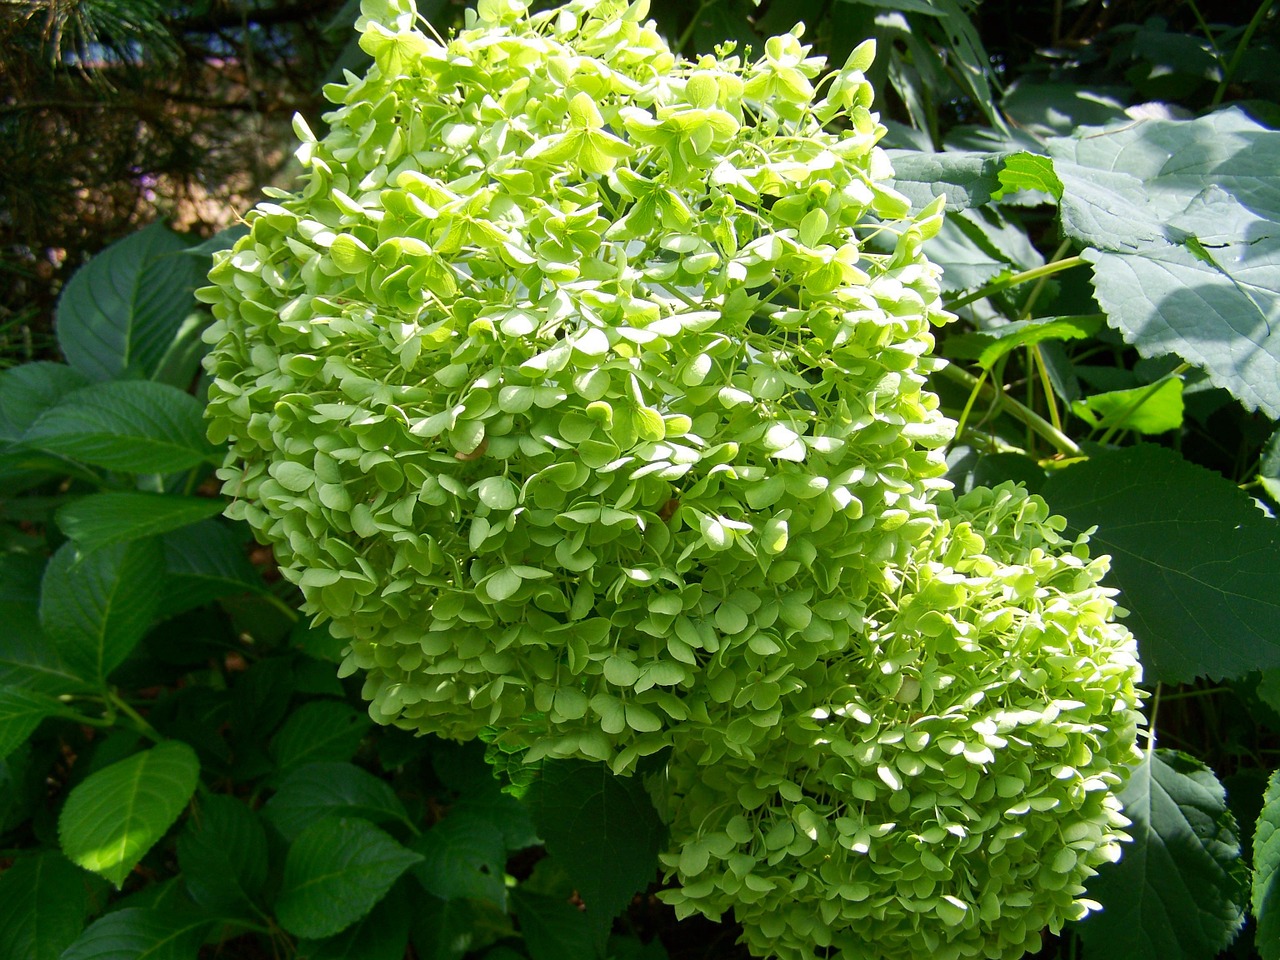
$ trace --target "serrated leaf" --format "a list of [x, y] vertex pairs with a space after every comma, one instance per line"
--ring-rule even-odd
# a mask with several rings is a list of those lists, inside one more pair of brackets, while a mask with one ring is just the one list
[[1259, 469], [1259, 478], [1263, 486], [1275, 501], [1280, 502], [1280, 427], [1272, 433], [1260, 456]]
[[37, 419], [22, 439], [24, 443], [106, 469], [138, 474], [185, 471], [202, 463], [215, 463], [219, 457], [205, 438], [201, 405], [194, 397], [169, 385], [142, 381], [97, 383], [69, 393]]
[[64, 533], [86, 551], [172, 531], [221, 514], [223, 501], [206, 498], [136, 492], [106, 492], [81, 497], [62, 507], [57, 514], [57, 523]]
[[64, 396], [88, 383], [84, 375], [64, 364], [40, 361], [18, 365], [0, 372], [0, 442], [18, 442], [37, 419]]
[[188, 909], [130, 907], [111, 912], [94, 922], [62, 955], [60, 960], [191, 960], [196, 954], [212, 924], [208, 918]]
[[427, 892], [443, 900], [470, 898], [490, 901], [505, 907], [506, 889], [504, 881], [506, 848], [502, 831], [495, 825], [476, 814], [452, 813], [415, 839], [410, 848], [423, 856], [422, 861], [413, 868], [414, 875]]
[[54, 698], [31, 690], [11, 686], [0, 686], [0, 761], [26, 740], [44, 718], [56, 715], [74, 717], [79, 715]]
[[1097, 394], [1075, 401], [1070, 408], [1097, 429], [1116, 427], [1145, 434], [1160, 434], [1182, 426], [1184, 412], [1182, 380], [1171, 378], [1155, 386], [1146, 386]]
[[1253, 915], [1256, 921], [1255, 945], [1263, 960], [1280, 960], [1280, 770], [1272, 774], [1264, 794], [1263, 809], [1257, 821], [1254, 834], [1252, 862], [1253, 868], [1251, 899]]
[[125, 544], [118, 544], [85, 554], [70, 540], [55, 553], [45, 569], [41, 583], [40, 620], [44, 632], [55, 643], [66, 666], [90, 682], [103, 684], [113, 669], [123, 662], [149, 627], [158, 606], [163, 575], [162, 552], [156, 540], [140, 540]]
[[587, 915], [565, 901], [549, 896], [528, 892], [518, 888], [512, 894], [513, 910], [519, 922], [526, 948], [532, 960], [595, 960], [601, 953], [596, 947], [596, 935]]
[[1031, 190], [1046, 193], [1056, 200], [1061, 200], [1063, 193], [1063, 184], [1054, 171], [1053, 163], [1049, 158], [1026, 152], [1005, 156], [1003, 166], [999, 174], [999, 182], [1003, 193]]
[[536, 825], [549, 853], [565, 868], [586, 906], [590, 926], [597, 938], [607, 934], [613, 917], [637, 891], [644, 889], [654, 878], [658, 853], [665, 832], [639, 777], [614, 777], [604, 765], [578, 761], [547, 762], [540, 780], [531, 788], [529, 798]]
[[1227, 479], [1183, 460], [1175, 452], [1149, 444], [1100, 453], [1051, 477], [1042, 492], [1053, 510], [1064, 515], [1076, 532], [1098, 526], [1091, 539], [1093, 553], [1112, 555], [1109, 583], [1121, 590], [1121, 603], [1131, 612], [1125, 623], [1137, 636], [1147, 681], [1184, 682], [1200, 676], [1237, 678], [1252, 670], [1280, 666], [1280, 524], [1260, 513], [1250, 498]]
[[0, 644], [0, 683], [52, 694], [78, 692], [86, 687], [86, 682], [73, 674], [63, 661], [56, 647], [44, 633], [39, 622], [40, 583], [47, 562], [41, 557], [12, 553], [0, 555], [0, 623], [4, 624], [4, 642]]
[[1075, 136], [1050, 140], [1050, 152], [1064, 188], [1060, 211], [1065, 232], [1090, 246], [1083, 256], [1094, 264], [1095, 295], [1111, 322], [1145, 357], [1174, 353], [1205, 369], [1213, 383], [1230, 391], [1247, 406], [1280, 418], [1280, 339], [1270, 335], [1280, 321], [1280, 132], [1262, 127], [1235, 107], [1194, 120], [1144, 120], [1101, 129], [1087, 128]]
[[310, 763], [349, 760], [355, 753], [371, 722], [366, 713], [357, 711], [344, 702], [326, 699], [307, 703], [295, 711], [272, 741], [272, 750], [279, 770], [284, 771]]
[[894, 168], [893, 187], [910, 199], [913, 209], [920, 209], [939, 196], [946, 194], [946, 210], [957, 211], [989, 203], [1000, 186], [1002, 159], [998, 154], [964, 151], [951, 151], [936, 153], [891, 149], [888, 153]]
[[203, 259], [181, 255], [187, 250], [187, 240], [160, 224], [154, 224], [109, 246], [72, 275], [59, 300], [56, 313], [56, 329], [59, 345], [71, 366], [93, 380], [106, 380], [127, 373], [153, 375], [182, 323], [195, 305], [193, 292], [208, 271]]
[[1085, 946], [1085, 960], [1159, 960], [1212, 957], [1232, 942], [1242, 925], [1247, 894], [1247, 870], [1241, 858], [1237, 827], [1226, 805], [1223, 788], [1212, 771], [1197, 760], [1176, 751], [1158, 749], [1134, 767], [1120, 798], [1132, 826], [1127, 829], [1134, 841], [1125, 847], [1120, 863], [1102, 867], [1088, 885], [1088, 895], [1104, 906], [1078, 927]]
[[244, 802], [228, 796], [213, 794], [203, 798], [193, 811], [177, 844], [178, 861], [190, 896], [199, 905], [221, 917], [252, 916], [252, 905], [260, 894], [267, 877], [268, 857], [266, 833], [256, 812]]
[[397, 884], [371, 912], [335, 936], [321, 940], [303, 940], [298, 943], [298, 960], [403, 960], [409, 937], [410, 916], [412, 908], [403, 884]]
[[1017, 348], [1051, 340], [1069, 340], [1086, 338], [1094, 335], [1101, 326], [1104, 318], [1097, 314], [1087, 315], [1038, 318], [1033, 320], [1017, 321], [987, 330], [949, 336], [945, 344], [948, 357], [975, 359], [979, 366], [989, 370], [1001, 358]]
[[246, 555], [245, 543], [248, 539], [243, 526], [209, 519], [168, 532], [161, 537], [166, 573], [166, 586], [157, 615], [157, 619], [164, 619], [222, 598], [248, 592], [262, 592], [266, 589], [261, 577]]
[[64, 853], [76, 864], [99, 874], [120, 887], [131, 870], [177, 818], [194, 792], [199, 772], [199, 762], [192, 748], [179, 741], [168, 741], [91, 774], [71, 791], [59, 818], [59, 838]]
[[368, 913], [406, 869], [421, 861], [421, 856], [404, 848], [386, 833], [365, 820], [354, 818], [328, 818], [313, 824], [301, 833], [290, 847], [285, 864], [281, 890], [276, 903], [276, 913], [282, 927], [294, 935], [311, 939], [328, 937], [338, 933]]
[[275, 794], [263, 809], [263, 814], [286, 839], [292, 839], [313, 823], [326, 817], [354, 815], [377, 823], [408, 822], [408, 816], [403, 805], [389, 785], [361, 768], [349, 763], [324, 762], [305, 765], [294, 770], [284, 778]]
[[0, 876], [0, 955], [6, 960], [58, 960], [64, 951], [80, 934], [90, 906], [87, 875], [56, 852], [45, 851], [34, 856], [17, 858]]

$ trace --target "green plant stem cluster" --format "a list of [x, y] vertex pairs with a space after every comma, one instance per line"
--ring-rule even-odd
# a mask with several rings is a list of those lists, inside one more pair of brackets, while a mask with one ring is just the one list
[[[726, 47], [693, 63], [673, 56], [637, 3], [579, 1], [531, 16], [517, 0], [486, 0], [448, 42], [419, 32], [410, 2], [365, 0], [360, 26], [372, 69], [325, 91], [336, 104], [323, 140], [298, 123], [305, 184], [256, 208], [249, 234], [218, 260], [200, 297], [211, 304], [211, 436], [230, 445], [223, 487], [305, 596], [306, 608], [349, 645], [343, 672], [362, 672], [374, 720], [464, 740], [491, 728], [500, 748], [607, 761], [617, 773], [670, 746], [669, 780], [654, 787], [669, 816], [681, 908], [716, 915], [733, 905], [757, 953], [803, 958], [830, 944], [848, 955], [1016, 956], [1037, 929], [1083, 912], [1080, 879], [1114, 850], [1119, 821], [1110, 794], [1134, 741], [1136, 660], [1082, 547], [1061, 542], [1042, 502], [1005, 489], [940, 520], [944, 445], [954, 429], [924, 386], [940, 307], [937, 272], [920, 247], [940, 226], [941, 198], [916, 216], [892, 188], [864, 73], [875, 51], [865, 44], [825, 78], [794, 29], [749, 61]], [[792, 920], [778, 901], [819, 904]]]

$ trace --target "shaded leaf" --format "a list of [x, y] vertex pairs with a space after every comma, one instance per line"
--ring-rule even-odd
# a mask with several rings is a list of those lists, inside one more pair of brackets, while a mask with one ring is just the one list
[[993, 194], [999, 189], [1002, 159], [998, 154], [961, 151], [934, 153], [904, 150], [887, 151], [894, 168], [892, 186], [910, 199], [913, 209], [919, 209], [945, 193], [947, 211], [957, 211], [989, 203]]
[[187, 909], [130, 907], [110, 912], [93, 923], [62, 955], [61, 960], [192, 960], [212, 924], [208, 918]]
[[506, 850], [503, 834], [499, 827], [475, 814], [452, 813], [413, 841], [410, 848], [423, 855], [422, 861], [414, 867], [414, 874], [427, 892], [443, 900], [466, 898], [488, 900], [500, 906], [505, 906], [506, 890], [504, 881]]
[[410, 916], [413, 909], [402, 884], [397, 884], [368, 914], [337, 935], [321, 940], [303, 940], [298, 943], [298, 960], [403, 960], [409, 937]]
[[1134, 840], [1126, 848], [1119, 863], [1102, 869], [1088, 884], [1088, 893], [1104, 907], [1079, 926], [1087, 960], [1162, 960], [1214, 956], [1234, 939], [1243, 923], [1248, 873], [1241, 858], [1237, 827], [1225, 803], [1225, 792], [1212, 771], [1200, 762], [1176, 751], [1160, 750], [1151, 753], [1131, 771], [1130, 780], [1120, 796], [1132, 825], [1127, 831]]
[[44, 718], [56, 715], [60, 716], [77, 717], [77, 713], [63, 705], [59, 700], [41, 693], [13, 686], [0, 686], [0, 761], [26, 740]]
[[368, 913], [404, 871], [422, 859], [420, 855], [407, 850], [386, 833], [365, 820], [354, 818], [329, 818], [317, 822], [302, 832], [292, 844], [287, 855], [281, 890], [275, 906], [280, 925], [296, 936], [314, 939], [328, 937], [338, 933]]
[[266, 833], [256, 812], [245, 803], [228, 796], [214, 794], [204, 797], [192, 813], [177, 844], [178, 861], [191, 898], [199, 905], [223, 917], [252, 916], [252, 905], [260, 894], [267, 877], [268, 857]]
[[201, 404], [192, 396], [169, 385], [140, 381], [98, 383], [69, 393], [37, 419], [22, 440], [27, 444], [107, 469], [137, 474], [180, 471], [220, 459], [205, 437]]
[[41, 361], [22, 364], [0, 371], [0, 442], [18, 442], [40, 415], [53, 406], [65, 395], [83, 386], [88, 382], [84, 375], [63, 364]]
[[156, 540], [143, 540], [114, 545], [85, 555], [72, 541], [64, 544], [48, 563], [41, 582], [40, 621], [44, 632], [53, 640], [67, 666], [87, 680], [101, 684], [131, 652], [150, 625], [159, 600], [163, 571], [160, 547]]
[[1257, 922], [1255, 944], [1263, 960], [1277, 960], [1280, 956], [1280, 770], [1271, 775], [1265, 792], [1263, 810], [1258, 818], [1254, 834], [1252, 863], [1253, 869], [1251, 900], [1253, 914]]
[[4, 642], [0, 644], [0, 683], [56, 694], [85, 689], [86, 682], [73, 674], [63, 661], [56, 646], [45, 635], [39, 622], [39, 603], [42, 578], [46, 564], [43, 557], [10, 553], [0, 555], [0, 620], [5, 626]]
[[205, 498], [137, 492], [106, 492], [78, 498], [60, 509], [57, 514], [58, 525], [66, 535], [87, 551], [148, 536], [166, 533], [222, 513], [223, 501]]
[[165, 589], [157, 615], [157, 619], [165, 619], [225, 597], [248, 592], [265, 592], [266, 587], [261, 577], [246, 555], [244, 526], [208, 519], [167, 532], [161, 538], [167, 575]]
[[66, 948], [80, 935], [90, 904], [87, 875], [56, 852], [44, 851], [34, 856], [17, 858], [0, 876], [0, 955], [6, 960], [57, 960]]
[[408, 816], [402, 803], [388, 784], [359, 767], [349, 763], [321, 762], [299, 767], [284, 777], [276, 793], [263, 809], [263, 814], [286, 839], [292, 839], [317, 820], [332, 816], [357, 816], [377, 823], [408, 822]]
[[525, 891], [518, 888], [512, 893], [513, 911], [519, 922], [527, 950], [532, 960], [594, 960], [602, 954], [595, 946], [597, 937], [586, 915], [564, 900]]
[[414, 902], [414, 910], [411, 919], [411, 934], [414, 946], [420, 960], [460, 960], [464, 955], [481, 949], [514, 933], [509, 915], [492, 902], [460, 899], [446, 902], [435, 897], [419, 895]]
[[193, 293], [208, 271], [201, 259], [181, 255], [187, 248], [187, 240], [160, 224], [154, 224], [107, 247], [71, 277], [57, 304], [56, 327], [58, 343], [72, 368], [95, 380], [107, 380], [128, 373], [152, 376], [187, 314], [195, 307]]
[[72, 861], [107, 878], [118, 887], [151, 846], [160, 839], [178, 817], [195, 790], [200, 765], [192, 748], [179, 741], [166, 741], [153, 748], [113, 764], [89, 776], [71, 791], [59, 818], [59, 838], [63, 851]]
[[1121, 590], [1123, 605], [1131, 611], [1126, 623], [1138, 638], [1147, 681], [1182, 682], [1199, 676], [1238, 677], [1252, 670], [1280, 666], [1280, 523], [1264, 516], [1245, 493], [1219, 475], [1185, 461], [1172, 451], [1149, 444], [1114, 451], [1104, 451], [1051, 477], [1042, 492], [1054, 511], [1063, 514], [1077, 532], [1098, 526], [1091, 538], [1093, 552], [1113, 556], [1109, 582]]
[[346, 761], [354, 755], [371, 724], [366, 712], [357, 711], [342, 701], [325, 699], [304, 704], [291, 715], [272, 742], [272, 748], [279, 770], [284, 771], [306, 764], [324, 761]]

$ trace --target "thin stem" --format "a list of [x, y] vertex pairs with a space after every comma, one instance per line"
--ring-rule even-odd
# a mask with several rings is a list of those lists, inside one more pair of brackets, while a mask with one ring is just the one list
[[1176, 368], [1150, 385], [1136, 400], [1131, 403], [1105, 432], [1099, 442], [1105, 446], [1132, 416], [1140, 408], [1169, 380], [1181, 375], [1191, 369], [1191, 364], [1183, 363]]
[[1057, 403], [1049, 376], [1046, 364], [1039, 344], [1031, 344], [1033, 363], [1037, 370], [1044, 390], [1050, 421], [1057, 430], [1063, 430]]
[[1219, 105], [1224, 97], [1228, 87], [1238, 69], [1250, 42], [1254, 34], [1268, 14], [1269, 10], [1273, 6], [1274, 0], [1264, 0], [1248, 25], [1234, 51], [1231, 59], [1224, 70], [1222, 79], [1219, 84], [1211, 101], [1211, 108]]
[[993, 393], [1001, 409], [1029, 427], [1037, 434], [1046, 440], [1062, 453], [1074, 457], [1081, 456], [1082, 452], [1078, 445], [1059, 429], [1022, 403], [1002, 392], [980, 383], [978, 378], [954, 364], [949, 364], [939, 370], [941, 374], [971, 390], [984, 389]]
[[990, 296], [1007, 288], [1054, 274], [1086, 263], [1082, 256], [1076, 256], [1045, 264], [995, 281], [970, 294], [944, 305], [946, 309], [953, 310]]
[[1152, 703], [1148, 726], [1148, 747], [1147, 754], [1149, 759], [1154, 751], [1156, 742], [1156, 723], [1161, 699], [1162, 689], [1162, 684], [1157, 683], [1152, 699]]
[[985, 382], [989, 372], [987, 369], [983, 369], [981, 376], [976, 378], [964, 408], [958, 420], [955, 436], [959, 438], [963, 433], [966, 424], [979, 393]]
[[1222, 693], [1229, 693], [1233, 692], [1229, 687], [1213, 687], [1211, 688], [1199, 689], [1162, 695], [1163, 702], [1168, 702], [1205, 696], [1216, 695]]
[[132, 720], [139, 732], [155, 743], [162, 743], [165, 738], [149, 724], [150, 723], [136, 711], [121, 697], [116, 692], [112, 691], [107, 694], [107, 702], [115, 709]]

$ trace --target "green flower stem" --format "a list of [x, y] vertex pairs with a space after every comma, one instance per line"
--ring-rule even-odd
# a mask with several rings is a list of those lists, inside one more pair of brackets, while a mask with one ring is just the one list
[[1166, 381], [1181, 375], [1191, 369], [1191, 364], [1183, 363], [1176, 368], [1150, 385], [1121, 415], [1104, 433], [1099, 442], [1106, 445], [1123, 427], [1132, 415], [1163, 386]]
[[940, 373], [955, 382], [974, 392], [984, 390], [995, 394], [999, 406], [1050, 443], [1060, 452], [1072, 456], [1082, 456], [1082, 450], [1066, 434], [1024, 404], [1000, 391], [994, 391], [992, 387], [953, 363], [941, 368]]
[[156, 743], [162, 742], [166, 739], [157, 731], [115, 691], [110, 691], [106, 697], [106, 702], [110, 708], [123, 714], [131, 720], [139, 733]]
[[1255, 14], [1246, 28], [1234, 52], [1230, 61], [1224, 69], [1223, 76], [1211, 101], [1210, 108], [1217, 107], [1221, 103], [1251, 41], [1254, 34], [1266, 18], [1275, 0], [1263, 0]]
[[1072, 257], [1052, 262], [996, 280], [972, 293], [946, 304], [946, 309], [953, 310], [988, 297], [1005, 289], [1038, 279], [1087, 263], [1081, 255]]

